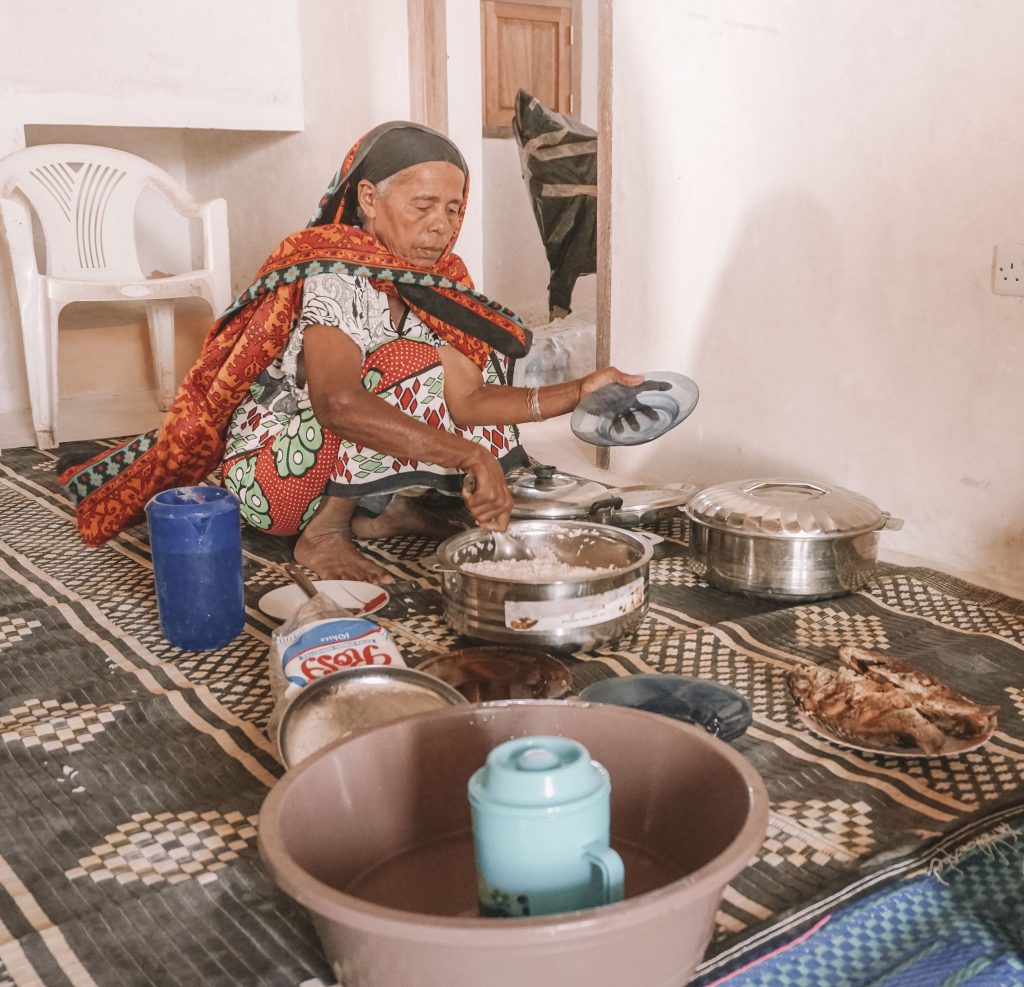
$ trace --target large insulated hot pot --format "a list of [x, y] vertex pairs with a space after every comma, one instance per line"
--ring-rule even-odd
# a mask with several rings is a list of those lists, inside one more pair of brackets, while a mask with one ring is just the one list
[[648, 572], [653, 550], [648, 540], [616, 527], [591, 522], [537, 519], [511, 522], [507, 532], [536, 551], [549, 546], [560, 559], [574, 565], [609, 571], [548, 581], [534, 582], [464, 571], [463, 565], [493, 558], [493, 542], [489, 533], [477, 527], [454, 535], [439, 545], [435, 559], [427, 563], [441, 575], [445, 619], [456, 632], [470, 637], [511, 644], [533, 644], [550, 647], [590, 647], [628, 635], [636, 629], [649, 607]]
[[720, 484], [699, 491], [684, 509], [690, 524], [689, 547], [693, 566], [712, 586], [746, 595], [790, 601], [807, 601], [844, 595], [862, 588], [875, 574], [880, 530], [901, 528], [903, 522], [882, 511], [866, 497], [843, 488], [803, 480], [781, 479], [753, 479]]

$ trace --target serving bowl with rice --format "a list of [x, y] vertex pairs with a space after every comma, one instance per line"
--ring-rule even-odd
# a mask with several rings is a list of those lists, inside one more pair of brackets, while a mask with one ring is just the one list
[[645, 614], [649, 603], [648, 578], [652, 547], [646, 540], [620, 528], [591, 522], [536, 519], [511, 522], [508, 532], [533, 550], [533, 560], [500, 560], [493, 557], [493, 542], [488, 531], [476, 528], [461, 532], [443, 542], [428, 565], [441, 575], [445, 619], [457, 633], [485, 640], [519, 644], [530, 643], [551, 647], [591, 647], [633, 633]]

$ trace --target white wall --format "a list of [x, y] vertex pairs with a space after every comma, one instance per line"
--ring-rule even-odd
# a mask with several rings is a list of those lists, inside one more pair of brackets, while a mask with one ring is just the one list
[[647, 446], [615, 451], [614, 467], [651, 479], [711, 482], [766, 474], [818, 478], [858, 490], [907, 522], [903, 532], [884, 534], [884, 547], [1007, 578], [1020, 575], [1024, 532], [1024, 455], [1018, 436], [1023, 415], [1024, 300], [993, 295], [990, 282], [993, 245], [1024, 240], [1024, 130], [1014, 101], [1001, 98], [1019, 78], [1024, 22], [1001, 1], [794, 0], [618, 0], [614, 7], [612, 298], [613, 360], [632, 369], [670, 368], [689, 374], [700, 384], [703, 398], [691, 418], [671, 434]]
[[[410, 112], [405, 0], [345, 0], [304, 0], [298, 5], [304, 102], [305, 129], [302, 133], [282, 134], [188, 131], [185, 136], [188, 182], [193, 193], [203, 197], [224, 196], [228, 202], [234, 290], [241, 291], [250, 284], [261, 264], [284, 236], [305, 226], [352, 144], [375, 125], [391, 119], [407, 119]], [[386, 50], [378, 43], [386, 23], [388, 42]]]
[[476, 0], [446, 0], [445, 18], [447, 41], [448, 137], [460, 148], [470, 172], [470, 195], [456, 251], [466, 264], [477, 289], [486, 293], [484, 203], [488, 193], [488, 175], [485, 167], [482, 134], [482, 66], [480, 54], [480, 3]]
[[[70, 4], [61, 0], [4, 0], [0, 12], [0, 155], [42, 142], [99, 143], [147, 156], [187, 183], [187, 153], [183, 128], [235, 128], [302, 129], [303, 117], [298, 0], [222, 0], [213, 6], [203, 0], [179, 0], [172, 6], [152, 0], [127, 5], [116, 0], [94, 0], [87, 4]], [[0, 251], [0, 413], [4, 419], [0, 434], [6, 444], [33, 440], [17, 308], [6, 251]], [[157, 202], [141, 202], [137, 227], [142, 240], [144, 270], [182, 271], [189, 261], [187, 226]], [[262, 50], [270, 34], [278, 44], [272, 72], [264, 60], [247, 57], [248, 52]], [[95, 367], [85, 366], [82, 378], [103, 379]], [[135, 375], [145, 388], [148, 370], [143, 364]]]
[[296, 0], [175, 0], [172, 4], [95, 0], [82, 4], [59, 0], [5, 0], [0, 9], [0, 73], [4, 94], [0, 116], [16, 123], [239, 128], [289, 130], [303, 127]]
[[[200, 198], [224, 197], [228, 200], [233, 288], [247, 287], [261, 263], [283, 236], [304, 226], [352, 142], [378, 123], [410, 115], [405, 0], [222, 0], [213, 6], [201, 0], [180, 0], [170, 24], [167, 5], [156, 0], [138, 0], [129, 10], [114, 0], [75, 6], [50, 0], [7, 0], [0, 9], [0, 155], [24, 143], [75, 142], [105, 144], [145, 156], [168, 170]], [[0, 253], [0, 445], [19, 445], [33, 441], [18, 322], [5, 250]], [[110, 342], [124, 337], [123, 319], [115, 318], [88, 336], [65, 347], [77, 359], [61, 382], [61, 396], [94, 391], [98, 380], [115, 392], [151, 386], [144, 345], [138, 349], [139, 359], [122, 361], [115, 381], [108, 376]], [[145, 269], [180, 270], [186, 260], [173, 218], [155, 214], [152, 204], [142, 204], [139, 226]], [[268, 36], [274, 40], [274, 60], [250, 55], [265, 52]], [[194, 349], [201, 338], [190, 328]], [[388, 44], [380, 44], [385, 24]]]
[[484, 166], [489, 195], [484, 202], [484, 226], [486, 230], [484, 291], [517, 313], [527, 325], [539, 325], [548, 322], [547, 285], [550, 273], [541, 238], [533, 213], [529, 193], [522, 177], [517, 145], [514, 139], [485, 138], [483, 142]]

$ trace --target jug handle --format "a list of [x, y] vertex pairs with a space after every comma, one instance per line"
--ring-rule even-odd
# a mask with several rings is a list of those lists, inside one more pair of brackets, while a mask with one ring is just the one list
[[600, 842], [593, 842], [583, 847], [583, 856], [600, 871], [602, 883], [603, 903], [608, 904], [621, 901], [624, 895], [624, 867], [621, 858], [617, 852], [607, 845]]

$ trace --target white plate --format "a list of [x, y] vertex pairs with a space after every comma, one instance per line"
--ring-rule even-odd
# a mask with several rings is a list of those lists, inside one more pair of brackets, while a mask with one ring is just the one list
[[797, 718], [810, 732], [823, 739], [856, 751], [896, 758], [935, 758], [956, 756], [979, 748], [988, 742], [995, 730], [987, 731], [978, 737], [958, 741], [939, 754], [929, 754], [919, 747], [888, 748], [860, 745], [833, 732], [809, 713], [797, 706], [796, 711]]
[[[318, 590], [328, 596], [342, 607], [349, 608], [360, 615], [371, 614], [385, 606], [389, 600], [389, 595], [383, 587], [362, 581], [334, 580], [315, 580], [314, 584]], [[289, 584], [266, 593], [258, 602], [259, 609], [268, 616], [284, 622], [307, 598], [305, 594], [296, 584]]]

